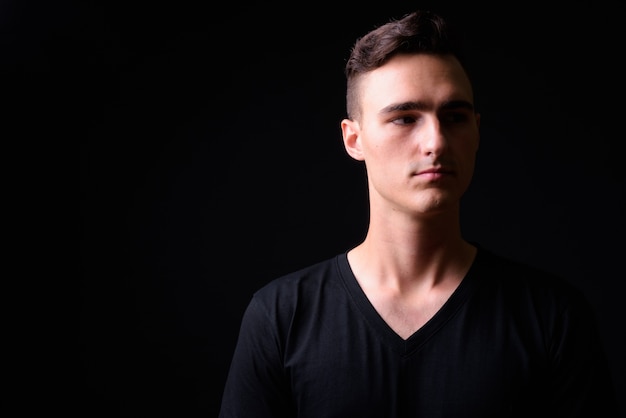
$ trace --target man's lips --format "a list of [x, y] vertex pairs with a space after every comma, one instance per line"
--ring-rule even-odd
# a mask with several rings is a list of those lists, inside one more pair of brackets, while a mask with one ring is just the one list
[[421, 170], [416, 173], [416, 175], [434, 176], [453, 175], [455, 174], [454, 170], [444, 167], [433, 167], [427, 169]]

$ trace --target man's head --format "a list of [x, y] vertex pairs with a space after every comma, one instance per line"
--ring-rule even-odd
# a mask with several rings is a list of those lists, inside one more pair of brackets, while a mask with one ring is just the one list
[[415, 13], [400, 20], [389, 23], [376, 29], [357, 41], [346, 68], [348, 80], [348, 117], [341, 122], [345, 148], [350, 156], [366, 163], [369, 192], [372, 208], [391, 208], [392, 213], [431, 214], [456, 211], [461, 197], [471, 182], [479, 139], [478, 129], [480, 118], [474, 108], [473, 89], [467, 73], [457, 57], [454, 43], [447, 31], [445, 22], [435, 15], [428, 13]]

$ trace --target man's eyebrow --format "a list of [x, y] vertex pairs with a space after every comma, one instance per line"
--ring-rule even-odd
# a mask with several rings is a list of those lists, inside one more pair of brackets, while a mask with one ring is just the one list
[[381, 109], [379, 113], [382, 114], [391, 113], [400, 111], [415, 110], [425, 110], [430, 107], [424, 102], [418, 101], [407, 101], [409, 102], [394, 103], [387, 106]]
[[440, 109], [445, 110], [465, 109], [470, 111], [474, 111], [474, 106], [471, 102], [464, 100], [452, 100], [450, 101], [444, 102], [440, 107]]
[[[379, 113], [382, 114], [391, 113], [400, 111], [417, 110], [426, 110], [433, 107], [422, 101], [406, 101], [408, 102], [394, 103], [381, 109]], [[473, 104], [465, 100], [451, 100], [443, 103], [439, 106], [439, 110], [447, 110], [464, 109], [474, 111], [474, 107]]]

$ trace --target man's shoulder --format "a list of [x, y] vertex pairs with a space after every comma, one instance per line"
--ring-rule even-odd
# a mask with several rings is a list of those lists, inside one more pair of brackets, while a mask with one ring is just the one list
[[330, 282], [334, 282], [336, 278], [340, 275], [340, 266], [341, 260], [344, 254], [339, 254], [328, 258], [318, 261], [296, 270], [287, 273], [275, 278], [260, 288], [256, 293], [257, 297], [277, 296], [286, 293], [300, 292], [320, 287]]
[[560, 302], [562, 303], [583, 302], [584, 296], [580, 289], [563, 275], [527, 261], [520, 260], [485, 249], [480, 249], [475, 270], [481, 282], [490, 283], [504, 292], [522, 297], [526, 295], [534, 299], [549, 299], [554, 303]]
[[565, 277], [531, 262], [511, 257], [494, 251], [494, 250], [483, 248], [479, 248], [476, 261], [476, 265], [482, 270], [501, 277], [506, 277], [523, 282], [550, 284], [554, 283], [558, 284], [567, 283]]

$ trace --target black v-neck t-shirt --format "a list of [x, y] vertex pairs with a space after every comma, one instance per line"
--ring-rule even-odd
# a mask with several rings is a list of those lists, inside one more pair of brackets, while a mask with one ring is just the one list
[[372, 306], [353, 275], [345, 253], [276, 279], [256, 292], [244, 314], [236, 347], [223, 395], [220, 417], [379, 418], [408, 417], [526, 417], [533, 416], [572, 417], [595, 416], [599, 408], [604, 409], [603, 416], [618, 416], [608, 369], [596, 327], [594, 315], [582, 294], [566, 281], [550, 273], [501, 257], [480, 247], [470, 270], [448, 300], [430, 320], [406, 340], [392, 330]]

